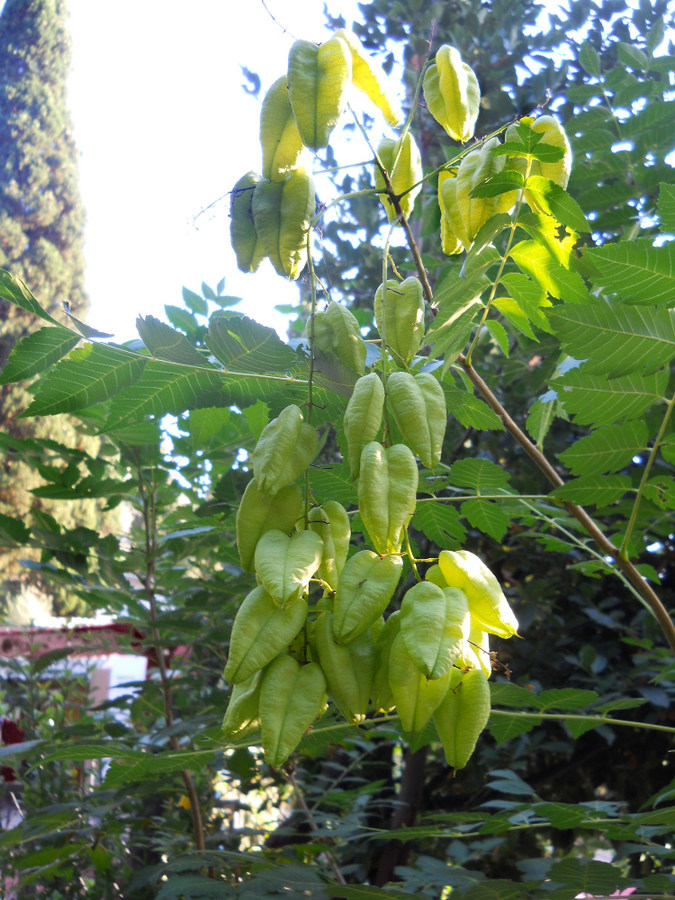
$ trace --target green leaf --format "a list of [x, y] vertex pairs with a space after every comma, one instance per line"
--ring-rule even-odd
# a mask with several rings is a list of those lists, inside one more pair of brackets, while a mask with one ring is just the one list
[[195, 334], [200, 327], [199, 324], [193, 314], [181, 307], [166, 304], [164, 308], [167, 317], [173, 326], [189, 334]]
[[210, 366], [206, 359], [190, 342], [184, 335], [165, 323], [152, 316], [143, 317], [139, 316], [136, 321], [137, 330], [143, 342], [153, 356], [173, 362], [190, 366]]
[[586, 476], [599, 475], [620, 470], [629, 464], [634, 457], [646, 448], [648, 437], [647, 426], [642, 420], [621, 425], [614, 425], [599, 429], [575, 442], [576, 443], [558, 456], [561, 460], [575, 475]]
[[591, 228], [579, 204], [559, 185], [547, 178], [537, 175], [530, 175], [526, 182], [526, 194], [535, 197], [537, 204], [543, 212], [554, 217], [557, 221], [579, 233], [590, 233]]
[[502, 279], [502, 284], [511, 296], [507, 298], [499, 298], [493, 303], [515, 326], [529, 337], [536, 339], [530, 324], [545, 331], [551, 331], [546, 314], [542, 311], [542, 307], [550, 307], [551, 303], [541, 285], [536, 283], [523, 273], [512, 272], [506, 274]]
[[226, 313], [216, 313], [211, 317], [206, 342], [213, 355], [223, 364], [226, 372], [233, 371], [267, 374], [278, 372], [285, 372], [298, 365], [299, 359], [295, 352], [279, 338], [274, 329], [262, 325], [247, 317]]
[[589, 505], [608, 506], [619, 501], [632, 486], [632, 481], [628, 475], [598, 475], [584, 477], [568, 481], [567, 483], [551, 492], [551, 496], [564, 501], [584, 506]]
[[543, 711], [551, 709], [562, 710], [577, 710], [583, 708], [592, 704], [598, 700], [598, 695], [595, 691], [569, 688], [563, 689], [552, 689], [540, 692], [536, 696], [537, 702], [540, 710]]
[[21, 280], [12, 275], [4, 269], [0, 269], [0, 298], [19, 306], [48, 322], [62, 328], [63, 326], [47, 312], [43, 308]]
[[56, 364], [40, 381], [33, 401], [23, 416], [49, 415], [80, 410], [104, 401], [131, 385], [139, 378], [148, 362], [147, 358], [123, 349], [110, 345], [88, 343], [72, 351], [69, 356]]
[[502, 711], [493, 710], [488, 721], [487, 728], [494, 738], [497, 744], [501, 744], [514, 737], [527, 733], [540, 724], [542, 720], [535, 717], [522, 717], [515, 714], [511, 715]]
[[675, 306], [675, 240], [657, 247], [653, 246], [650, 239], [645, 238], [636, 241], [611, 244], [586, 250], [584, 260], [589, 259], [595, 270], [589, 276], [593, 283], [605, 290], [617, 294], [624, 302], [654, 306]]
[[433, 500], [432, 502], [418, 502], [415, 513], [411, 521], [412, 527], [427, 536], [434, 544], [443, 549], [458, 549], [466, 538], [466, 531], [461, 521], [460, 515], [452, 505]]
[[573, 415], [576, 424], [597, 426], [613, 424], [618, 421], [640, 417], [656, 402], [664, 400], [664, 396], [668, 383], [668, 371], [664, 368], [643, 376], [636, 373], [622, 377], [609, 379], [600, 375], [587, 374], [585, 366], [569, 371], [552, 382], [567, 412]]
[[60, 327], [45, 327], [27, 336], [14, 347], [6, 364], [1, 373], [0, 384], [5, 384], [25, 380], [51, 367], [75, 346], [80, 340], [80, 336], [65, 328]]
[[637, 370], [652, 371], [670, 362], [675, 356], [675, 312], [656, 308], [623, 306], [619, 304], [596, 303], [592, 304], [565, 304], [550, 312], [549, 317], [565, 351], [577, 359], [587, 360], [583, 367], [583, 373], [601, 373], [607, 376], [624, 375]]
[[[487, 198], [496, 196], [524, 187], [524, 180], [521, 173], [514, 171], [504, 171], [496, 175], [490, 177], [472, 189], [469, 195], [472, 198]], [[495, 149], [500, 151], [504, 144], [500, 147]], [[559, 148], [549, 147], [556, 150]]]
[[351, 471], [348, 464], [343, 463], [342, 465], [324, 466], [318, 466], [310, 468], [310, 480], [312, 492], [320, 503], [332, 499], [337, 500], [346, 508], [356, 504], [356, 490], [351, 477]]
[[552, 866], [549, 875], [552, 882], [556, 882], [573, 888], [577, 894], [582, 892], [591, 895], [608, 896], [621, 885], [622, 879], [620, 871], [609, 864], [596, 861], [581, 861], [574, 859], [567, 859], [556, 863]]
[[490, 501], [474, 499], [464, 502], [461, 506], [461, 512], [475, 528], [492, 537], [495, 541], [500, 542], [510, 525], [510, 518], [503, 511], [497, 503]]
[[205, 299], [204, 299], [199, 295], [185, 287], [183, 287], [182, 292], [183, 300], [185, 304], [193, 313], [201, 315], [207, 315], [208, 311], [208, 305]]
[[30, 531], [23, 521], [14, 518], [0, 512], [0, 545], [7, 546], [14, 546], [23, 545], [28, 539], [30, 535]]
[[508, 358], [509, 354], [509, 339], [507, 331], [499, 321], [492, 319], [488, 319], [485, 324], [493, 339], [504, 355]]
[[518, 267], [544, 290], [557, 299], [564, 299], [571, 304], [577, 303], [585, 305], [593, 300], [581, 277], [576, 273], [565, 268], [552, 256], [547, 247], [536, 241], [521, 241], [511, 251], [511, 255]]
[[600, 77], [601, 73], [601, 64], [599, 55], [592, 45], [586, 40], [582, 45], [579, 52], [578, 59], [580, 64], [586, 72], [588, 74], [595, 77]]
[[545, 438], [555, 417], [556, 399], [546, 400], [539, 398], [530, 408], [526, 422], [526, 428], [529, 435], [535, 442], [538, 448], [541, 449]]
[[649, 58], [642, 50], [635, 46], [624, 42], [617, 42], [617, 57], [619, 62], [630, 67], [645, 71], [649, 68]]
[[437, 357], [445, 354], [450, 355], [459, 353], [468, 339], [475, 319], [483, 307], [480, 298], [482, 291], [490, 283], [481, 271], [461, 278], [458, 272], [454, 271], [443, 281], [433, 303], [438, 307], [438, 312], [426, 336], [427, 342], [433, 346], [433, 355]]
[[493, 494], [509, 486], [509, 474], [501, 467], [486, 459], [465, 459], [457, 461], [452, 465], [448, 476], [451, 483], [456, 486], [476, 489], [476, 493]]
[[658, 210], [661, 221], [661, 226], [664, 231], [675, 233], [675, 185], [671, 184], [663, 183], [660, 186], [660, 191], [658, 203]]
[[460, 388], [456, 388], [443, 384], [448, 411], [466, 428], [474, 428], [480, 430], [504, 430], [503, 423], [497, 414], [483, 401], [467, 391]]
[[165, 752], [156, 754], [142, 753], [139, 758], [121, 758], [112, 760], [104, 781], [104, 788], [117, 787], [139, 781], [156, 778], [163, 779], [167, 776], [175, 774], [186, 769], [203, 769], [205, 765], [213, 761], [215, 754], [215, 750], [201, 751]]

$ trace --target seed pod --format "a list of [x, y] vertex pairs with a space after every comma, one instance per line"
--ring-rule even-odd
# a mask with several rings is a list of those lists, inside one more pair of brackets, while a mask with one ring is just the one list
[[462, 217], [457, 207], [457, 188], [456, 171], [440, 171], [438, 178], [438, 201], [441, 213], [441, 241], [443, 252], [449, 255], [455, 255], [461, 253], [464, 247], [468, 247], [470, 243], [464, 228]]
[[[314, 346], [322, 352], [335, 355], [343, 364], [361, 376], [365, 370], [365, 362], [367, 349], [359, 328], [358, 321], [348, 308], [336, 301], [330, 301], [325, 311], [317, 313], [314, 318]], [[308, 321], [307, 331], [310, 332], [311, 325]]]
[[256, 232], [265, 255], [269, 257], [277, 273], [296, 281], [305, 266], [307, 258], [307, 236], [315, 210], [315, 193], [313, 180], [302, 167], [298, 167], [282, 181], [260, 181], [253, 192], [252, 213]]
[[446, 759], [449, 765], [456, 769], [465, 767], [474, 750], [479, 736], [487, 724], [490, 713], [490, 689], [484, 673], [477, 668], [463, 674], [455, 668], [449, 690], [434, 714], [434, 723], [443, 746]]
[[[534, 120], [529, 117], [522, 118], [517, 125], [511, 125], [506, 129], [505, 141], [521, 143], [517, 128], [528, 124], [533, 132], [544, 135], [536, 146], [549, 145], [562, 149], [564, 154], [561, 159], [548, 163], [535, 159], [531, 160], [530, 175], [539, 175], [552, 181], [565, 189], [569, 180], [572, 163], [572, 154], [570, 144], [565, 131], [561, 124], [554, 116], [544, 115]], [[526, 160], [518, 158], [510, 158], [508, 168], [514, 168], [524, 174], [526, 170]]]
[[320, 536], [323, 542], [323, 550], [321, 562], [316, 574], [334, 590], [337, 588], [338, 580], [345, 564], [349, 548], [351, 533], [349, 517], [343, 506], [338, 501], [330, 500], [321, 507], [313, 507], [308, 514], [309, 528]]
[[492, 216], [508, 211], [516, 201], [517, 191], [509, 191], [492, 197], [474, 198], [470, 196], [471, 191], [487, 178], [500, 173], [504, 168], [508, 159], [504, 156], [495, 156], [491, 150], [500, 144], [496, 137], [489, 140], [465, 156], [458, 169], [456, 181], [456, 207], [461, 216], [465, 233], [469, 243], [474, 239], [480, 229]]
[[325, 705], [326, 682], [320, 666], [316, 663], [301, 665], [288, 654], [278, 657], [266, 667], [261, 680], [259, 705], [262, 743], [267, 763], [276, 768], [280, 767], [295, 749], [306, 731], [321, 714]]
[[374, 441], [367, 444], [362, 451], [357, 490], [360, 514], [375, 549], [380, 556], [399, 553], [405, 530], [415, 510], [418, 479], [418, 471], [412, 451], [405, 444], [396, 444], [386, 449], [380, 444]]
[[357, 553], [348, 560], [340, 577], [334, 601], [333, 624], [334, 639], [339, 643], [349, 643], [362, 634], [382, 615], [392, 597], [400, 578], [402, 570], [402, 560], [400, 556], [379, 556], [371, 551], [365, 550]]
[[441, 551], [439, 558], [439, 565], [443, 576], [449, 586], [458, 588], [466, 594], [469, 604], [472, 626], [504, 638], [517, 634], [518, 622], [496, 578], [486, 565], [474, 554], [464, 550], [454, 551]]
[[252, 171], [238, 179], [231, 193], [230, 206], [230, 230], [231, 244], [235, 253], [238, 267], [243, 272], [255, 272], [264, 258], [266, 254], [255, 227], [252, 208], [254, 190], [261, 180], [260, 176]]
[[406, 592], [401, 605], [401, 632], [406, 648], [418, 671], [427, 678], [436, 679], [446, 674], [453, 666], [465, 648], [465, 642], [469, 635], [470, 621], [468, 602], [462, 591], [451, 588], [442, 589], [429, 582], [419, 582]]
[[316, 455], [318, 442], [317, 431], [304, 422], [302, 413], [297, 405], [289, 405], [274, 419], [263, 430], [251, 455], [251, 460], [255, 481], [259, 491], [273, 495], [304, 473]]
[[423, 83], [423, 92], [429, 111], [452, 139], [459, 142], [467, 142], [473, 135], [480, 108], [480, 88], [474, 72], [462, 59], [458, 50], [444, 43], [438, 50], [434, 61], [426, 71]]
[[282, 609], [278, 605], [262, 586], [258, 586], [247, 595], [236, 614], [232, 628], [228, 658], [224, 673], [225, 680], [234, 684], [244, 681], [266, 665], [280, 653], [285, 650], [304, 625], [308, 609], [306, 600], [302, 597]]
[[288, 96], [287, 77], [282, 75], [268, 90], [262, 103], [260, 125], [260, 139], [263, 157], [263, 177], [270, 181], [283, 180], [297, 165], [303, 149], [303, 145]]
[[389, 408], [404, 439], [426, 468], [431, 469], [440, 462], [447, 421], [447, 413], [445, 395], [439, 381], [431, 373], [420, 373], [414, 376], [406, 372], [394, 372], [388, 377], [386, 391]]
[[376, 438], [381, 426], [385, 395], [383, 384], [378, 374], [373, 372], [363, 376], [357, 380], [343, 418], [343, 423], [347, 444], [347, 454], [353, 478], [358, 476], [362, 448], [369, 442]]
[[382, 339], [391, 350], [407, 364], [415, 355], [421, 346], [425, 330], [424, 318], [425, 306], [422, 284], [415, 276], [410, 276], [402, 282], [387, 280], [386, 295], [381, 284], [376, 291], [374, 302], [374, 313], [376, 325]]
[[352, 85], [365, 94], [368, 98], [383, 114], [387, 122], [393, 127], [397, 126], [402, 116], [397, 104], [387, 97], [382, 82], [382, 75], [374, 68], [359, 39], [354, 33], [345, 29], [338, 29], [333, 35], [343, 40], [350, 49], [352, 64]]
[[258, 703], [259, 703], [260, 685], [262, 672], [258, 671], [245, 680], [233, 685], [222, 727], [224, 738], [231, 740], [238, 740], [243, 738], [258, 727], [260, 723]]
[[304, 507], [302, 492], [298, 485], [289, 485], [273, 495], [259, 492], [254, 479], [249, 482], [244, 493], [237, 512], [236, 525], [237, 545], [242, 568], [246, 571], [253, 571], [253, 562], [256, 545], [263, 534], [272, 529], [287, 533], [293, 530], [298, 519], [302, 516]]
[[278, 530], [269, 530], [259, 540], [255, 553], [255, 569], [259, 581], [270, 595], [282, 608], [298, 599], [308, 585], [311, 578], [320, 565], [323, 548], [323, 542], [317, 533], [308, 530], [297, 532], [290, 536]]
[[373, 638], [370, 632], [366, 631], [348, 645], [336, 643], [333, 634], [333, 614], [327, 611], [321, 613], [316, 621], [313, 635], [320, 665], [325, 675], [330, 696], [348, 721], [357, 722], [364, 718], [368, 709], [375, 669], [375, 651]]
[[347, 45], [341, 38], [334, 36], [321, 46], [312, 42], [303, 40], [296, 41], [291, 47], [288, 64], [288, 92], [300, 135], [305, 146], [315, 150], [328, 145], [329, 138], [346, 103], [346, 92], [351, 82], [352, 70], [351, 53]]
[[487, 679], [492, 675], [492, 667], [491, 656], [489, 646], [489, 635], [478, 627], [473, 627], [470, 632], [468, 638], [464, 643], [464, 648], [457, 661], [457, 665], [462, 669], [467, 668], [477, 668], [481, 670]]
[[389, 658], [389, 681], [391, 690], [401, 722], [402, 728], [413, 735], [419, 733], [431, 719], [436, 709], [442, 701], [448, 688], [453, 669], [437, 679], [429, 679], [420, 673], [408, 651], [402, 629], [392, 642]]
[[[399, 199], [401, 210], [405, 217], [409, 218], [413, 211], [415, 198], [420, 192], [423, 172], [420, 152], [410, 131], [407, 131], [403, 138], [397, 141], [390, 139], [383, 139], [378, 146], [377, 155], [388, 174], [395, 194]], [[394, 222], [398, 214], [389, 197], [385, 194], [380, 194], [389, 222]], [[380, 167], [375, 165], [375, 185], [378, 191], [384, 191], [386, 186]]]
[[389, 681], [389, 660], [392, 643], [400, 630], [400, 611], [396, 610], [387, 619], [375, 643], [375, 653], [376, 663], [372, 698], [374, 710], [388, 712], [395, 708], [395, 703]]

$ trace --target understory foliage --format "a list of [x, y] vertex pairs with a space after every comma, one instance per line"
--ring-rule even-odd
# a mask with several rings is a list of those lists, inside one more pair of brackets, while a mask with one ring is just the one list
[[[167, 320], [139, 317], [139, 340], [121, 346], [75, 332], [36, 302], [37, 286], [0, 272], [0, 297], [35, 317], [38, 328], [16, 348], [2, 374], [3, 384], [32, 380], [28, 417], [70, 414], [102, 442], [97, 457], [49, 439], [2, 437], [3, 450], [37, 469], [43, 481], [33, 494], [67, 504], [84, 498], [129, 510], [131, 528], [117, 538], [67, 526], [37, 509], [29, 521], [2, 509], [0, 531], [5, 545], [38, 549], [40, 574], [67, 589], [93, 612], [103, 609], [131, 627], [130, 645], [148, 654], [149, 678], [112, 702], [92, 708], [82, 677], [50, 657], [36, 658], [6, 681], [0, 709], [24, 728], [24, 742], [0, 749], [20, 780], [23, 820], [0, 836], [1, 879], [20, 879], [19, 896], [169, 898], [310, 896], [315, 898], [450, 897], [466, 900], [599, 896], [630, 888], [634, 898], [667, 898], [675, 892], [675, 777], [672, 760], [675, 631], [671, 620], [675, 443], [672, 361], [675, 356], [675, 180], [667, 157], [675, 143], [672, 91], [675, 60], [662, 45], [664, 30], [642, 9], [632, 30], [611, 41], [592, 15], [568, 72], [523, 110], [515, 86], [488, 124], [485, 101], [464, 103], [463, 143], [453, 140], [421, 78], [443, 41], [473, 65], [471, 3], [457, 4], [467, 27], [435, 38], [431, 53], [407, 30], [407, 119], [386, 129], [377, 112], [355, 114], [366, 155], [385, 163], [334, 176], [340, 125], [314, 129], [305, 98], [298, 147], [292, 118], [283, 121], [284, 171], [263, 140], [262, 173], [243, 177], [232, 200], [252, 213], [232, 236], [244, 269], [268, 256], [280, 272], [303, 282], [290, 341], [239, 312], [224, 285], [184, 291], [182, 307], [166, 306]], [[317, 434], [317, 456], [297, 478], [304, 529], [314, 508], [338, 501], [350, 514], [352, 554], [374, 545], [380, 558], [401, 558], [401, 578], [384, 611], [388, 622], [443, 551], [471, 551], [495, 574], [517, 617], [519, 638], [491, 637], [490, 718], [465, 769], [450, 768], [433, 723], [404, 732], [397, 713], [376, 707], [351, 718], [334, 698], [284, 763], [275, 757], [253, 714], [237, 738], [224, 737], [221, 724], [234, 688], [223, 677], [236, 611], [266, 575], [261, 562], [242, 557], [240, 507], [275, 419], [296, 405]], [[437, 459], [391, 412], [382, 439], [387, 446], [408, 442], [421, 460], [412, 516], [395, 539], [379, 530], [364, 494], [345, 411], [357, 381], [394, 372], [434, 377], [450, 414]], [[383, 281], [402, 293], [412, 277], [424, 296], [423, 330], [408, 345], [378, 314], [375, 296]], [[295, 659], [313, 659], [312, 628], [333, 602], [331, 575], [302, 584], [309, 611]], [[571, 145], [573, 164], [552, 113], [516, 120], [544, 100], [551, 87]], [[368, 44], [383, 21], [374, 2], [357, 32]], [[404, 4], [387, 4], [392, 30]], [[395, 110], [369, 90], [387, 120]], [[324, 205], [315, 209], [312, 172]], [[415, 176], [396, 183], [397, 165]]]

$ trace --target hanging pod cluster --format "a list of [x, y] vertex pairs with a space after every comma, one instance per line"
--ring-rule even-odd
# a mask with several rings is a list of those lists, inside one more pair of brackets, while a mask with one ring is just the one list
[[274, 82], [267, 92], [261, 106], [260, 139], [262, 154], [262, 173], [249, 172], [237, 181], [231, 193], [230, 214], [230, 235], [238, 266], [243, 272], [254, 272], [265, 258], [269, 259], [277, 273], [296, 281], [306, 265], [308, 235], [316, 209], [314, 183], [303, 161], [309, 150], [315, 151], [327, 146], [331, 134], [347, 103], [350, 89], [356, 89], [378, 108], [389, 124], [397, 125], [401, 114], [385, 92], [382, 77], [372, 64], [356, 36], [341, 28], [323, 45], [303, 40], [296, 41], [290, 49], [287, 73]]

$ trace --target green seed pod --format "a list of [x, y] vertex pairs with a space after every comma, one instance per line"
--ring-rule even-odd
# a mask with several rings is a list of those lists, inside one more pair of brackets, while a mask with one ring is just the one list
[[387, 713], [396, 707], [389, 681], [389, 660], [392, 643], [400, 630], [400, 611], [396, 610], [387, 619], [375, 643], [375, 651], [376, 663], [373, 687], [373, 709]]
[[260, 139], [263, 156], [263, 177], [270, 181], [284, 180], [289, 173], [297, 167], [300, 156], [304, 148], [302, 143], [288, 95], [287, 76], [281, 76], [268, 90], [262, 103], [260, 125]]
[[253, 192], [252, 213], [256, 232], [265, 255], [269, 257], [277, 273], [296, 281], [305, 266], [307, 258], [307, 237], [315, 211], [315, 193], [313, 180], [302, 167], [298, 167], [282, 181], [260, 181]]
[[251, 480], [247, 486], [237, 511], [236, 524], [237, 545], [242, 568], [246, 571], [253, 571], [253, 564], [256, 545], [263, 534], [272, 529], [288, 533], [293, 530], [299, 518], [303, 515], [304, 507], [302, 491], [298, 485], [289, 485], [274, 495], [262, 493], [257, 488], [255, 480]]
[[387, 280], [386, 295], [381, 284], [376, 292], [374, 302], [374, 312], [376, 325], [383, 341], [401, 360], [408, 364], [418, 351], [424, 337], [425, 328], [424, 319], [425, 305], [422, 285], [415, 276], [410, 276], [402, 282]]
[[492, 675], [492, 665], [489, 644], [489, 634], [474, 626], [470, 631], [468, 638], [464, 643], [464, 648], [457, 661], [457, 665], [462, 669], [470, 669], [477, 668], [481, 670], [487, 679]]
[[474, 72], [462, 59], [458, 50], [444, 43], [437, 51], [434, 63], [430, 65], [425, 74], [423, 84], [424, 95], [429, 111], [452, 139], [459, 142], [467, 142], [473, 135], [480, 108], [480, 88]]
[[269, 530], [261, 537], [255, 550], [255, 568], [258, 579], [270, 595], [282, 608], [298, 599], [305, 590], [321, 562], [323, 543], [318, 534], [308, 530], [297, 532], [290, 536], [278, 530]]
[[389, 124], [394, 127], [398, 125], [402, 115], [397, 103], [386, 96], [382, 75], [374, 68], [359, 39], [354, 33], [345, 29], [338, 29], [333, 36], [343, 40], [350, 49], [352, 64], [352, 85], [366, 95], [371, 102], [380, 110]]
[[233, 685], [225, 716], [223, 722], [223, 736], [229, 740], [240, 740], [260, 726], [259, 710], [259, 703], [260, 685], [262, 672], [258, 671], [245, 680]]
[[[314, 318], [314, 347], [324, 353], [335, 355], [342, 363], [353, 371], [360, 375], [364, 374], [367, 348], [359, 329], [358, 321], [348, 308], [336, 301], [330, 301], [325, 311], [317, 313]], [[307, 327], [308, 335], [310, 332], [311, 324], [309, 321]]]
[[230, 206], [230, 230], [231, 244], [235, 253], [238, 267], [243, 272], [255, 272], [264, 258], [266, 254], [255, 227], [252, 208], [254, 190], [261, 180], [260, 176], [253, 172], [249, 172], [237, 181], [231, 193]]
[[[420, 151], [410, 131], [400, 140], [383, 139], [378, 146], [377, 155], [389, 176], [394, 193], [398, 196], [402, 213], [406, 218], [410, 217], [413, 211], [415, 199], [420, 192], [423, 173]], [[389, 197], [385, 194], [380, 194], [389, 222], [394, 222], [397, 218], [397, 212]], [[380, 167], [375, 165], [375, 185], [378, 191], [385, 191], [385, 182]]]
[[298, 40], [291, 46], [288, 63], [288, 93], [300, 135], [305, 146], [315, 150], [327, 146], [332, 132], [346, 103], [346, 92], [350, 86], [352, 74], [352, 56], [347, 43], [335, 36], [320, 46], [310, 41]]
[[507, 639], [517, 633], [518, 622], [496, 578], [484, 563], [476, 555], [464, 550], [450, 551], [441, 551], [439, 558], [439, 564], [443, 577], [449, 586], [458, 588], [466, 594], [469, 604], [472, 626]]
[[306, 600], [302, 597], [282, 609], [278, 605], [262, 586], [258, 586], [247, 595], [236, 614], [232, 628], [228, 660], [223, 674], [227, 681], [234, 684], [244, 681], [285, 650], [304, 625], [308, 609]]
[[455, 255], [461, 253], [465, 246], [469, 246], [470, 242], [466, 234], [461, 214], [457, 206], [457, 172], [441, 171], [438, 177], [438, 201], [441, 213], [441, 241], [443, 252], [449, 255]]
[[456, 769], [464, 768], [473, 752], [480, 734], [487, 724], [490, 713], [490, 691], [487, 679], [481, 669], [474, 669], [464, 674], [455, 668], [450, 686], [443, 701], [434, 713], [434, 721], [448, 764]]
[[333, 637], [333, 614], [327, 611], [321, 613], [316, 621], [313, 635], [319, 662], [326, 678], [329, 695], [349, 722], [358, 722], [364, 718], [368, 709], [375, 669], [375, 649], [372, 635], [368, 630], [349, 644], [338, 644]]
[[321, 563], [316, 574], [334, 590], [337, 588], [338, 580], [346, 561], [351, 537], [351, 528], [348, 514], [344, 508], [338, 501], [330, 500], [321, 507], [313, 507], [308, 514], [309, 528], [320, 536], [323, 542], [323, 551]]
[[517, 191], [510, 191], [491, 197], [474, 198], [470, 196], [471, 191], [487, 178], [498, 174], [503, 171], [507, 160], [506, 156], [495, 156], [491, 150], [500, 144], [496, 137], [489, 140], [465, 156], [458, 169], [456, 181], [456, 208], [461, 216], [464, 230], [469, 243], [474, 239], [480, 229], [492, 216], [506, 212], [516, 203]]
[[384, 387], [378, 374], [373, 372], [363, 376], [357, 380], [343, 418], [343, 423], [347, 444], [347, 454], [353, 478], [358, 476], [362, 449], [368, 443], [376, 438], [380, 430], [385, 397]]
[[302, 413], [297, 405], [289, 405], [273, 420], [264, 428], [251, 455], [251, 460], [255, 481], [259, 491], [273, 495], [302, 475], [313, 460], [317, 452], [318, 438], [316, 430], [304, 422]]
[[296, 748], [306, 731], [324, 710], [326, 682], [321, 667], [316, 663], [301, 665], [288, 654], [278, 657], [267, 666], [262, 675], [259, 704], [262, 743], [267, 763], [278, 769]]
[[412, 451], [405, 444], [396, 444], [386, 449], [380, 444], [374, 441], [367, 444], [362, 451], [357, 490], [360, 513], [374, 547], [379, 555], [398, 554], [407, 526], [415, 511], [418, 480], [418, 471]]
[[462, 591], [451, 588], [442, 589], [429, 581], [417, 583], [405, 593], [401, 606], [401, 632], [406, 648], [418, 671], [427, 678], [436, 679], [446, 674], [456, 662], [465, 648], [465, 642], [469, 635], [470, 621], [468, 602]]
[[388, 377], [386, 391], [389, 408], [404, 439], [426, 468], [432, 469], [440, 462], [447, 421], [447, 413], [445, 395], [439, 381], [431, 373], [420, 373], [414, 376], [406, 372], [394, 372]]
[[437, 679], [429, 679], [420, 673], [408, 651], [402, 629], [392, 642], [389, 658], [389, 683], [403, 729], [413, 735], [418, 734], [430, 720], [447, 692], [453, 669]]
[[334, 602], [333, 622], [334, 638], [339, 643], [349, 643], [362, 634], [382, 615], [392, 597], [400, 578], [402, 570], [402, 560], [400, 556], [379, 556], [371, 551], [365, 550], [357, 553], [349, 559], [340, 577]]

